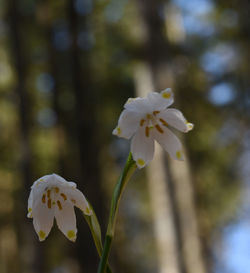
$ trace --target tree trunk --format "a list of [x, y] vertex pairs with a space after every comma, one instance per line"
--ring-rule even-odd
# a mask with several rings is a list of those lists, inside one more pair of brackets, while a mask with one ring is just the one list
[[10, 27], [10, 35], [12, 50], [13, 61], [17, 77], [17, 81], [15, 90], [16, 94], [18, 108], [20, 127], [20, 152], [21, 152], [19, 165], [22, 178], [22, 185], [18, 192], [15, 192], [14, 201], [15, 205], [14, 212], [16, 224], [15, 225], [19, 249], [18, 253], [29, 250], [34, 253], [34, 259], [30, 259], [15, 261], [18, 265], [18, 270], [22, 271], [23, 270], [31, 271], [39, 273], [43, 273], [43, 248], [36, 249], [30, 235], [32, 227], [30, 223], [24, 222], [23, 218], [27, 213], [27, 203], [30, 187], [32, 184], [32, 167], [31, 156], [30, 133], [30, 111], [31, 99], [26, 89], [26, 80], [27, 64], [25, 56], [25, 51], [23, 46], [22, 27], [22, 19], [19, 10], [20, 1], [16, 0], [9, 0], [8, 16]]
[[[92, 80], [91, 69], [89, 60], [90, 56], [90, 52], [79, 52], [79, 48], [77, 44], [77, 40], [79, 32], [78, 30], [79, 26], [78, 22], [79, 18], [75, 10], [75, 1], [69, 0], [68, 12], [69, 18], [70, 30], [72, 42], [71, 51], [71, 66], [72, 72], [73, 90], [76, 102], [75, 109], [76, 133], [76, 137], [79, 149], [81, 172], [81, 181], [87, 191], [84, 192], [89, 200], [94, 203], [94, 208], [100, 222], [103, 224], [103, 208], [103, 195], [101, 189], [101, 180], [99, 160], [99, 139], [100, 133], [98, 130], [96, 104], [94, 93], [94, 89]], [[86, 234], [90, 234], [86, 223], [80, 223], [82, 231], [79, 235], [77, 242], [79, 259], [82, 263], [83, 272], [96, 272], [99, 258], [98, 257], [93, 243], [89, 236], [87, 241], [86, 238]], [[87, 27], [87, 16], [81, 16], [81, 27]], [[84, 59], [84, 65], [81, 64], [81, 59]], [[84, 229], [86, 231], [85, 236], [83, 233]], [[85, 242], [89, 241], [89, 245]]]
[[[185, 162], [179, 162], [169, 159], [167, 166], [163, 164], [164, 160], [157, 148], [156, 152], [156, 156], [148, 169], [148, 174], [149, 186], [152, 203], [152, 207], [155, 223], [159, 254], [159, 262], [160, 272], [202, 273], [206, 272], [204, 262], [201, 251], [201, 245], [198, 232], [197, 222], [193, 197], [193, 191], [190, 177], [187, 157]], [[145, 62], [144, 67], [148, 67], [146, 75], [142, 73], [139, 77], [141, 84], [137, 85], [137, 95], [145, 96], [145, 92], [162, 90], [168, 87], [173, 87], [175, 79], [171, 72], [170, 60], [175, 56], [171, 56], [170, 47], [163, 35], [166, 33], [164, 20], [159, 14], [163, 7], [163, 1], [147, 0], [137, 0], [140, 13], [147, 36], [144, 42], [145, 46]], [[169, 258], [173, 265], [173, 269], [165, 269], [169, 265], [164, 262]], [[160, 202], [169, 208], [161, 209]], [[162, 246], [162, 240], [166, 243]], [[142, 87], [145, 90], [141, 91]], [[161, 227], [161, 233], [159, 226]], [[165, 239], [161, 238], [165, 236]]]
[[[158, 263], [159, 273], [181, 273], [181, 267], [178, 256], [177, 237], [175, 227], [175, 223], [171, 197], [169, 193], [171, 193], [166, 182], [168, 179], [167, 171], [164, 162], [164, 153], [159, 145], [156, 145], [154, 159], [147, 168], [147, 173], [149, 193], [151, 204], [153, 222], [155, 234]], [[143, 97], [151, 90], [154, 90], [151, 71], [146, 65], [141, 65], [136, 67], [135, 76], [135, 82], [137, 95]]]

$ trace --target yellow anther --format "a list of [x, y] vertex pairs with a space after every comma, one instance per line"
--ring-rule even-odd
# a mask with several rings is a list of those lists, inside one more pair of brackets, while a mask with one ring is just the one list
[[163, 129], [157, 124], [156, 123], [155, 127], [160, 133], [164, 133]]
[[143, 125], [145, 121], [143, 118], [140, 122], [140, 126], [144, 126]]
[[170, 91], [166, 91], [162, 93], [162, 97], [165, 99], [169, 99], [171, 96], [171, 92]]
[[137, 164], [142, 167], [143, 166], [145, 165], [145, 161], [143, 159], [139, 158], [138, 160], [137, 158]]
[[52, 203], [51, 199], [48, 199], [47, 205], [50, 210], [51, 208]]
[[76, 204], [76, 200], [75, 199], [71, 199], [71, 202], [74, 204]]
[[76, 235], [75, 231], [71, 230], [70, 229], [67, 233], [67, 236], [69, 239], [74, 241], [76, 237]]
[[29, 208], [28, 210], [29, 214], [32, 210], [32, 208]]
[[63, 193], [60, 194], [63, 198], [65, 202], [67, 200], [67, 196]]
[[145, 133], [146, 137], [149, 137], [149, 131], [150, 129], [147, 125], [145, 128]]
[[153, 111], [153, 115], [156, 115], [160, 113], [160, 111]]
[[177, 160], [178, 158], [180, 160], [182, 157], [182, 152], [178, 150], [176, 153]]
[[57, 187], [55, 187], [55, 192], [58, 193], [59, 193], [59, 188]]
[[45, 203], [46, 201], [46, 195], [44, 193], [42, 197], [42, 202]]
[[45, 239], [46, 235], [46, 233], [44, 231], [40, 230], [38, 234], [40, 239], [43, 240]]
[[47, 190], [47, 196], [49, 200], [50, 198], [50, 196], [51, 190]]
[[151, 114], [148, 114], [146, 115], [147, 119], [152, 119], [153, 118]]
[[62, 206], [60, 201], [58, 200], [57, 199], [57, 203], [59, 210], [62, 210]]
[[160, 118], [161, 119], [159, 119], [164, 126], [168, 126], [168, 124], [165, 120]]

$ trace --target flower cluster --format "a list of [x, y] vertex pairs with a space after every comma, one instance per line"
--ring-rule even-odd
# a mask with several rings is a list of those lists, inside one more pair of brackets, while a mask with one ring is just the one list
[[118, 125], [113, 131], [114, 135], [128, 139], [132, 138], [131, 147], [131, 151], [133, 158], [136, 162], [138, 168], [144, 167], [148, 162], [152, 160], [154, 153], [154, 140], [156, 140], [174, 159], [183, 160], [182, 146], [178, 138], [172, 132], [169, 128], [172, 127], [183, 132], [187, 132], [193, 128], [193, 124], [188, 122], [187, 121], [179, 110], [172, 108], [167, 108], [174, 102], [172, 90], [168, 88], [159, 93], [155, 92], [149, 93], [146, 98], [131, 98], [125, 103], [124, 108], [119, 118]]
[[31, 188], [30, 195], [28, 201], [28, 217], [33, 219], [33, 223], [35, 230], [39, 236], [39, 240], [42, 241], [47, 237], [53, 225], [54, 219], [55, 218], [59, 228], [70, 241], [75, 241], [77, 232], [76, 223], [76, 219], [74, 210], [74, 206], [76, 206], [80, 209], [87, 215], [91, 215], [92, 212], [87, 201], [81, 191], [77, 190], [75, 182], [68, 182], [60, 176], [55, 174], [46, 175], [35, 181]]
[[[148, 162], [152, 160], [154, 153], [154, 145], [155, 139], [174, 159], [183, 160], [182, 146], [179, 140], [170, 129], [171, 127], [183, 132], [187, 132], [193, 128], [193, 124], [188, 122], [179, 110], [172, 108], [167, 108], [174, 102], [172, 90], [168, 88], [159, 93], [155, 92], [151, 92], [144, 98], [140, 98], [128, 99], [118, 121], [118, 126], [113, 130], [113, 134], [128, 139], [132, 138], [131, 145], [131, 151], [133, 158], [136, 163], [138, 168], [144, 167]], [[60, 176], [55, 174], [47, 175], [40, 178], [32, 184], [30, 195], [28, 201], [28, 217], [33, 219], [33, 224], [40, 241], [45, 240], [51, 229], [55, 218], [59, 228], [69, 240], [75, 241], [77, 232], [76, 223], [76, 218], [74, 210], [74, 205], [82, 210], [84, 214], [89, 215], [93, 218], [90, 227], [94, 236], [97, 241], [102, 237], [97, 233], [99, 224], [95, 228], [92, 224], [96, 222], [95, 215], [83, 194], [76, 187], [75, 182], [69, 182]], [[117, 210], [117, 204], [111, 208]], [[122, 179], [126, 179], [127, 172]], [[120, 186], [125, 184], [119, 183]], [[114, 194], [118, 194], [116, 190]]]

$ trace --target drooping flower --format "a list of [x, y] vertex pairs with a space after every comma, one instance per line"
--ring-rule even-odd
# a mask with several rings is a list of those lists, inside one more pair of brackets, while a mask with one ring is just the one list
[[128, 139], [132, 138], [131, 145], [131, 151], [133, 158], [136, 162], [138, 168], [144, 167], [148, 162], [152, 160], [154, 152], [154, 140], [156, 140], [174, 159], [183, 160], [182, 146], [181, 143], [174, 133], [168, 128], [172, 127], [183, 132], [188, 132], [193, 128], [193, 124], [188, 122], [187, 121], [179, 110], [172, 108], [167, 108], [174, 102], [172, 90], [169, 88], [159, 92], [150, 92], [146, 98], [130, 98], [126, 103], [118, 121], [118, 126], [113, 130], [113, 134]]
[[91, 216], [92, 212], [87, 201], [81, 191], [77, 190], [75, 182], [69, 182], [60, 176], [55, 174], [46, 175], [36, 180], [32, 186], [28, 202], [28, 213], [27, 217], [33, 218], [33, 224], [40, 241], [45, 240], [49, 233], [53, 225], [54, 219], [55, 217], [58, 227], [69, 240], [75, 241], [77, 232], [76, 223], [76, 218], [74, 210], [74, 206], [75, 206], [82, 210], [84, 214]]

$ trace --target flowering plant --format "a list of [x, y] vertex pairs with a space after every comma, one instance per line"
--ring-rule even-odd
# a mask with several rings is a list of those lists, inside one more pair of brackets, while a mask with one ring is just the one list
[[148, 162], [152, 160], [154, 152], [154, 140], [156, 140], [174, 159], [183, 160], [181, 144], [179, 140], [171, 131], [168, 127], [172, 127], [183, 132], [188, 132], [193, 128], [193, 124], [188, 122], [187, 121], [179, 110], [172, 108], [167, 108], [174, 102], [172, 90], [169, 88], [159, 93], [155, 92], [150, 92], [146, 98], [130, 98], [124, 106], [125, 110], [121, 114], [118, 122], [118, 126], [113, 130], [113, 134], [128, 139], [132, 137], [131, 146], [131, 151], [133, 158], [136, 162], [138, 168], [144, 167]]
[[121, 197], [127, 183], [137, 168], [141, 169], [147, 165], [152, 159], [154, 154], [154, 142], [155, 140], [169, 153], [172, 158], [179, 160], [183, 160], [182, 146], [179, 140], [169, 128], [174, 128], [182, 132], [188, 132], [193, 128], [193, 124], [188, 122], [180, 111], [169, 107], [174, 101], [172, 92], [169, 88], [158, 93], [154, 92], [149, 93], [146, 98], [140, 98], [128, 99], [120, 116], [117, 127], [113, 130], [113, 134], [128, 139], [132, 138], [131, 145], [131, 150], [122, 173], [115, 187], [112, 197], [108, 226], [103, 246], [102, 243], [100, 225], [92, 207], [81, 192], [76, 187], [75, 182], [68, 182], [60, 176], [55, 174], [50, 175], [46, 175], [34, 182], [30, 194], [28, 201], [28, 217], [33, 219], [34, 228], [38, 235], [40, 241], [45, 240], [51, 229], [55, 218], [59, 228], [69, 240], [75, 241], [77, 232], [76, 225], [76, 219], [74, 211], [74, 206], [78, 207], [82, 211], [91, 231], [97, 251], [101, 258], [97, 273], [112, 272], [108, 263], [108, 258], [115, 230], [116, 218]]

